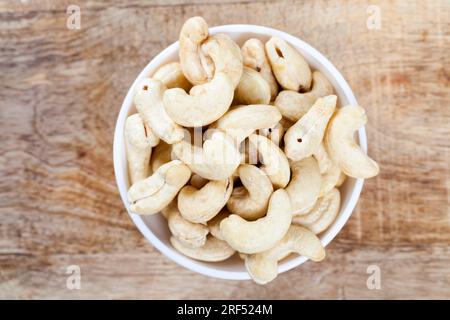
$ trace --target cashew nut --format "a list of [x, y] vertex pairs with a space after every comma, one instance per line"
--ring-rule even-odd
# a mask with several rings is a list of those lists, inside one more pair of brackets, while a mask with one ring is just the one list
[[292, 211], [288, 194], [285, 190], [279, 189], [273, 193], [270, 199], [266, 216], [254, 221], [247, 221], [237, 215], [233, 214], [223, 220], [220, 224], [220, 230], [223, 237], [231, 247], [240, 252], [250, 254], [264, 251], [273, 247], [286, 234], [292, 219]]
[[277, 145], [281, 145], [280, 144], [283, 138], [285, 131], [285, 129], [281, 123], [282, 122], [278, 122], [275, 126], [267, 128], [261, 129], [258, 132], [258, 134], [266, 137], [272, 141]]
[[254, 220], [262, 217], [266, 213], [270, 197], [273, 192], [273, 187], [271, 182], [265, 172], [255, 166], [248, 164], [241, 164], [237, 171], [243, 186], [234, 189], [229, 200], [228, 199], [227, 207], [230, 212], [238, 215], [247, 220]]
[[347, 177], [342, 171], [340, 175], [340, 176], [335, 186], [338, 187], [340, 187], [345, 181]]
[[170, 162], [172, 159], [172, 145], [168, 144], [164, 142], [160, 142], [154, 149], [153, 153], [152, 154], [150, 162], [150, 166], [152, 170], [152, 172], [154, 172], [161, 166], [166, 163]]
[[185, 77], [182, 71], [181, 66], [179, 62], [173, 62], [164, 65], [157, 69], [157, 71], [153, 74], [152, 78], [160, 81], [168, 88], [176, 88], [178, 87], [183, 89], [188, 92], [192, 86], [188, 80]]
[[227, 218], [230, 214], [226, 208], [223, 208], [217, 215], [207, 222], [207, 225], [211, 234], [212, 235], [217, 238], [221, 240], [224, 240], [221, 233], [220, 228], [220, 224], [223, 219]]
[[314, 233], [319, 234], [325, 230], [332, 224], [336, 217], [339, 212], [340, 206], [340, 194], [338, 189], [334, 188], [318, 200], [312, 210], [308, 213], [304, 215], [296, 216], [293, 218], [292, 223], [303, 225]]
[[281, 91], [276, 98], [274, 103], [278, 108], [284, 117], [292, 121], [298, 121], [302, 116], [308, 112], [308, 111], [318, 98], [319, 98], [333, 94], [333, 87], [326, 77], [318, 71], [314, 71], [312, 75], [313, 80], [311, 91], [304, 93], [298, 93], [297, 91], [287, 90]]
[[332, 167], [333, 163], [328, 154], [325, 147], [323, 142], [321, 142], [319, 146], [313, 154], [314, 157], [317, 161], [320, 169], [320, 173], [323, 174], [329, 170]]
[[272, 37], [265, 45], [267, 55], [271, 65], [273, 73], [281, 86], [285, 89], [304, 92], [310, 89], [312, 77], [310, 68], [308, 64], [298, 51], [293, 48], [285, 41], [277, 37]]
[[192, 174], [191, 178], [189, 182], [190, 185], [198, 189], [200, 189], [208, 183], [208, 180], [196, 174]]
[[161, 81], [148, 78], [146, 78], [138, 84], [134, 98], [135, 105], [145, 123], [152, 129], [155, 134], [167, 143], [171, 144], [181, 140], [184, 136], [183, 129], [172, 121], [172, 120], [166, 113], [163, 103], [163, 95], [165, 88]]
[[321, 185], [319, 197], [323, 196], [336, 186], [337, 186], [338, 183], [342, 173], [338, 166], [336, 164], [332, 163], [332, 164], [328, 170], [322, 174], [322, 183]]
[[167, 218], [168, 224], [169, 229], [173, 236], [185, 245], [193, 248], [197, 248], [203, 246], [206, 242], [206, 238], [209, 231], [208, 227], [202, 224], [194, 223], [190, 222], [186, 220], [181, 216], [179, 211], [176, 206], [176, 202], [172, 202], [167, 208], [163, 210]]
[[234, 97], [234, 103], [247, 105], [252, 104], [269, 104], [271, 98], [269, 85], [260, 73], [248, 67], [244, 67], [241, 79], [235, 90]]
[[325, 139], [325, 143], [328, 153], [332, 159], [346, 175], [356, 178], [369, 178], [375, 176], [379, 173], [379, 167], [377, 163], [364, 153], [354, 139], [354, 133], [367, 122], [367, 117], [364, 109], [358, 106], [348, 106], [339, 108], [329, 123]]
[[131, 204], [130, 209], [136, 213], [146, 215], [155, 214], [167, 206], [176, 196], [178, 192], [186, 183], [190, 179], [191, 172], [188, 167], [178, 160], [175, 160], [163, 165], [151, 176], [143, 180], [138, 181], [131, 186], [128, 192], [128, 199]]
[[265, 284], [275, 279], [278, 273], [278, 261], [288, 256], [289, 254], [294, 253], [304, 256], [314, 261], [322, 261], [325, 257], [325, 251], [321, 243], [319, 238], [310, 231], [300, 226], [292, 225], [283, 238], [275, 247], [263, 252], [246, 256], [245, 261], [245, 265], [248, 272], [254, 281], [259, 284]]
[[267, 175], [271, 181], [275, 189], [284, 188], [289, 182], [290, 176], [290, 172], [289, 163], [285, 155], [282, 151], [277, 145], [267, 138], [260, 135], [252, 134], [249, 138], [249, 142], [250, 146], [256, 149], [259, 157], [263, 165], [261, 168]]
[[152, 147], [158, 144], [159, 140], [145, 124], [139, 114], [133, 114], [127, 118], [125, 125], [125, 142], [128, 166], [128, 169], [131, 185], [137, 181], [147, 178], [149, 173], [149, 162], [152, 151]]
[[261, 40], [255, 38], [251, 38], [245, 42], [241, 49], [241, 54], [242, 52], [244, 66], [250, 67], [260, 73], [261, 75], [266, 81], [269, 84], [271, 96], [271, 100], [275, 98], [278, 92], [278, 84], [272, 72], [271, 66], [266, 54], [265, 50], [264, 45]]
[[284, 137], [285, 145], [285, 153], [287, 157], [295, 161], [303, 159], [313, 154], [319, 147], [324, 135], [327, 124], [335, 109], [337, 98], [334, 94], [326, 97], [317, 99], [315, 103], [305, 115], [290, 128], [287, 131]]
[[206, 243], [202, 246], [197, 248], [193, 248], [183, 245], [183, 243], [174, 237], [169, 238], [171, 243], [174, 248], [183, 254], [191, 258], [202, 261], [211, 262], [216, 262], [225, 260], [232, 256], [235, 252], [226, 242], [209, 235], [207, 238]]
[[205, 223], [219, 213], [229, 199], [233, 189], [233, 179], [230, 178], [222, 180], [208, 182], [201, 190], [189, 185], [182, 188], [178, 196], [178, 207], [183, 218], [191, 222], [198, 223]]
[[317, 162], [313, 157], [308, 157], [299, 161], [292, 161], [291, 164], [292, 175], [291, 180], [285, 190], [286, 190], [289, 195], [291, 202], [293, 214], [301, 214], [310, 210], [314, 205], [318, 199], [321, 186], [321, 176]]

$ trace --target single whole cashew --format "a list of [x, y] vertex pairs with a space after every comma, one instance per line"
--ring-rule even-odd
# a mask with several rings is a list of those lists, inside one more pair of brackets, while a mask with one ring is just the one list
[[356, 178], [369, 178], [375, 176], [379, 173], [379, 167], [377, 163], [364, 153], [354, 139], [354, 133], [367, 122], [367, 117], [364, 109], [358, 106], [347, 106], [339, 109], [329, 123], [325, 140], [325, 145], [329, 154], [332, 159], [346, 175]]
[[271, 66], [266, 54], [265, 50], [264, 45], [261, 40], [255, 38], [251, 38], [245, 42], [241, 49], [241, 54], [242, 52], [244, 66], [250, 67], [260, 73], [261, 75], [266, 81], [269, 84], [271, 96], [271, 100], [275, 98], [278, 92], [278, 84], [272, 72]]
[[298, 51], [293, 48], [285, 41], [277, 37], [272, 37], [265, 45], [267, 55], [271, 65], [274, 75], [283, 89], [298, 91], [308, 91], [311, 85], [312, 77], [310, 68], [308, 64]]
[[194, 223], [190, 222], [186, 220], [181, 216], [179, 211], [176, 206], [176, 203], [172, 202], [167, 208], [163, 210], [167, 218], [168, 224], [169, 229], [173, 236], [185, 245], [193, 248], [197, 248], [203, 246], [206, 242], [206, 238], [209, 231], [208, 227], [202, 224]]
[[308, 112], [308, 111], [318, 98], [319, 98], [333, 94], [333, 87], [326, 77], [318, 71], [314, 71], [312, 75], [313, 80], [311, 91], [304, 93], [300, 93], [296, 91], [288, 90], [281, 91], [276, 98], [274, 104], [280, 111], [285, 118], [295, 122], [299, 120], [302, 116]]
[[261, 168], [267, 175], [271, 181], [275, 189], [284, 188], [289, 182], [290, 176], [290, 172], [289, 163], [285, 155], [282, 151], [277, 145], [267, 138], [260, 135], [252, 134], [249, 138], [250, 146], [256, 149], [259, 156], [263, 165]]
[[278, 261], [288, 256], [289, 254], [294, 253], [304, 256], [314, 261], [322, 261], [325, 257], [325, 251], [321, 243], [319, 238], [310, 231], [300, 226], [292, 225], [287, 232], [281, 241], [272, 248], [263, 252], [246, 256], [245, 261], [245, 265], [248, 272], [254, 281], [259, 284], [265, 284], [275, 279], [278, 273]]
[[287, 131], [284, 137], [285, 145], [285, 153], [287, 157], [295, 161], [303, 159], [313, 154], [319, 147], [324, 136], [327, 124], [335, 109], [337, 98], [334, 94], [323, 98], [319, 98], [307, 113], [289, 129]]
[[285, 190], [286, 190], [289, 195], [291, 202], [293, 213], [294, 215], [308, 212], [314, 205], [318, 199], [321, 186], [321, 176], [317, 162], [313, 157], [308, 157], [299, 161], [292, 161], [291, 164], [292, 175], [291, 180]]
[[273, 193], [270, 199], [268, 207], [267, 215], [255, 221], [247, 221], [237, 215], [233, 214], [223, 220], [220, 224], [220, 230], [223, 237], [231, 247], [240, 252], [249, 254], [261, 252], [272, 248], [286, 234], [292, 219], [292, 211], [288, 194], [285, 190], [279, 189]]
[[270, 86], [260, 73], [248, 67], [244, 67], [241, 79], [237, 86], [235, 90], [234, 97], [234, 103], [247, 105], [252, 104], [269, 104], [271, 98], [270, 91]]
[[263, 136], [266, 137], [272, 141], [277, 145], [281, 145], [280, 144], [283, 138], [285, 131], [285, 129], [281, 123], [282, 122], [278, 122], [275, 126], [267, 128], [261, 129], [258, 132], [258, 134]]
[[208, 182], [201, 190], [189, 185], [182, 188], [178, 196], [178, 207], [183, 218], [191, 222], [198, 223], [205, 223], [219, 213], [229, 199], [233, 189], [233, 178], [227, 178], [229, 179]]
[[157, 169], [164, 164], [169, 162], [175, 159], [172, 159], [172, 145], [168, 144], [164, 142], [160, 142], [154, 149], [154, 151], [151, 156], [150, 165], [152, 172], [156, 172]]
[[128, 166], [128, 169], [131, 185], [137, 181], [147, 178], [149, 173], [149, 162], [152, 151], [152, 147], [158, 144], [159, 140], [153, 133], [150, 128], [146, 127], [139, 114], [133, 114], [127, 118], [125, 125], [125, 142]]
[[208, 180], [196, 174], [192, 174], [191, 178], [189, 182], [189, 184], [195, 188], [200, 189], [208, 183]]
[[227, 207], [230, 212], [238, 215], [247, 220], [254, 220], [260, 218], [266, 214], [270, 197], [273, 192], [273, 187], [271, 182], [265, 172], [255, 166], [248, 164], [241, 164], [237, 171], [243, 186], [234, 189], [229, 200], [228, 199]]
[[241, 156], [238, 148], [234, 143], [233, 139], [228, 136], [223, 132], [217, 130], [203, 144], [203, 148], [193, 145], [186, 141], [181, 141], [173, 145], [172, 149], [176, 157], [182, 161], [195, 173], [208, 180], [224, 180], [231, 176], [239, 165], [241, 160]]
[[172, 120], [166, 113], [163, 103], [163, 95], [165, 88], [161, 81], [148, 78], [145, 78], [138, 84], [134, 98], [134, 102], [139, 113], [144, 121], [152, 130], [155, 134], [167, 143], [170, 144], [174, 143], [183, 139], [184, 135], [183, 129], [175, 123]]
[[202, 246], [197, 248], [193, 248], [186, 246], [180, 241], [175, 237], [171, 237], [170, 240], [171, 243], [174, 248], [183, 254], [191, 258], [202, 261], [211, 262], [216, 262], [225, 260], [232, 256], [236, 252], [226, 242], [209, 235], [207, 238], [206, 243]]
[[154, 79], [159, 80], [168, 88], [183, 88], [186, 92], [190, 90], [192, 86], [190, 82], [186, 79], [182, 71], [181, 66], [179, 62], [172, 62], [159, 67], [155, 72], [152, 77]]
[[221, 233], [220, 228], [220, 224], [223, 219], [227, 218], [230, 214], [226, 208], [223, 208], [216, 216], [207, 222], [207, 225], [211, 234], [212, 235], [217, 238], [221, 240], [224, 240]]
[[151, 176], [143, 180], [141, 180], [133, 184], [128, 191], [128, 199], [131, 204], [130, 210], [139, 214], [146, 215], [155, 214], [167, 206], [176, 196], [178, 192], [186, 183], [190, 179], [191, 172], [188, 167], [178, 160], [175, 160], [163, 165]]
[[340, 194], [338, 189], [334, 188], [318, 200], [317, 202], [311, 211], [305, 215], [295, 216], [292, 221], [292, 223], [301, 225], [307, 228], [317, 235], [327, 229], [333, 222], [339, 212], [340, 206]]
[[234, 88], [230, 79], [225, 73], [220, 72], [216, 72], [214, 77], [210, 82], [193, 87], [188, 95], [182, 88], [174, 88], [166, 90], [163, 98], [165, 109], [170, 117], [178, 124], [187, 127], [199, 127], [207, 125], [220, 118], [229, 108], [233, 99], [234, 92]]

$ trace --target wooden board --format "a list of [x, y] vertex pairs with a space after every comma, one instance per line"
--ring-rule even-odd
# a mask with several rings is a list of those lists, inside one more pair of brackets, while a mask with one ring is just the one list
[[[23, 1], [0, 1], [0, 298], [213, 298], [236, 299], [246, 298], [329, 299], [362, 298], [450, 298], [450, 213], [449, 198], [450, 176], [450, 70], [450, 4], [449, 0], [431, 1], [240, 1], [184, 1], [180, 0], [136, 1], [75, 1], [81, 7], [81, 30], [71, 30], [66, 27], [68, 1]], [[348, 223], [328, 248], [328, 257], [322, 264], [308, 263], [279, 277], [264, 288], [250, 282], [224, 281], [201, 276], [176, 265], [146, 242], [129, 219], [120, 200], [114, 179], [112, 149], [114, 125], [122, 100], [135, 77], [151, 58], [176, 39], [183, 21], [194, 15], [203, 15], [211, 26], [236, 23], [258, 24], [278, 28], [301, 38], [325, 54], [343, 73], [370, 117], [367, 129], [370, 154], [381, 164], [381, 175], [366, 182], [358, 206]], [[70, 265], [81, 266], [82, 286], [80, 290], [67, 290], [65, 269]], [[378, 265], [381, 271], [381, 290], [369, 290], [366, 284], [369, 265]], [[367, 28], [368, 6], [374, 3], [381, 9], [381, 29], [375, 30]]]

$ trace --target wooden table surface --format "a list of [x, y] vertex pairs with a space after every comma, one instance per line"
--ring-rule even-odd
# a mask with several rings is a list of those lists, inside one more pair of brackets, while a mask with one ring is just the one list
[[[450, 298], [450, 212], [449, 199], [450, 177], [450, 4], [449, 0], [429, 1], [374, 0], [370, 1], [269, 1], [225, 0], [88, 1], [74, 1], [81, 9], [81, 30], [71, 30], [66, 27], [68, 1], [2, 1], [0, 8], [0, 298], [221, 298], [226, 299], [259, 298], [311, 299], [382, 298]], [[132, 81], [151, 58], [176, 39], [183, 21], [194, 15], [203, 15], [211, 26], [236, 23], [258, 24], [280, 29], [303, 39], [325, 54], [343, 73], [369, 117], [367, 129], [370, 154], [381, 163], [381, 175], [366, 182], [356, 210], [344, 228], [327, 249], [328, 257], [323, 263], [308, 263], [281, 276], [264, 287], [248, 281], [238, 282], [208, 278], [182, 268], [161, 254], [147, 242], [134, 226], [124, 209], [115, 184], [112, 155], [113, 131], [121, 103]], [[81, 269], [81, 290], [68, 290], [66, 284], [68, 265], [78, 265]], [[381, 290], [368, 290], [366, 269], [372, 265], [380, 266]], [[380, 29], [367, 28], [367, 19], [373, 16], [368, 5], [377, 5], [381, 19]]]

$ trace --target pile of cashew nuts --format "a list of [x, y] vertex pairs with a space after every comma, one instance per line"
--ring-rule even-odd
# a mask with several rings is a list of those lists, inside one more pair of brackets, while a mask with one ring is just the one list
[[138, 113], [128, 116], [125, 126], [125, 138], [130, 184], [128, 195], [131, 211], [141, 215], [164, 214], [172, 235], [170, 241], [174, 248], [188, 257], [202, 261], [215, 262], [225, 260], [238, 253], [255, 283], [264, 284], [277, 277], [278, 262], [293, 252], [318, 262], [325, 257], [325, 251], [317, 235], [323, 232], [333, 223], [340, 210], [340, 192], [338, 188], [348, 176], [356, 178], [369, 178], [378, 174], [379, 166], [362, 151], [354, 139], [355, 132], [368, 121], [364, 109], [358, 106], [336, 107], [337, 99], [331, 84], [320, 71], [312, 71], [303, 57], [284, 40], [274, 36], [265, 43], [258, 39], [248, 39], [241, 48], [226, 34], [209, 35], [206, 21], [200, 17], [192, 17], [184, 23], [179, 36], [179, 61], [163, 65], [150, 77], [137, 84], [134, 101]]

